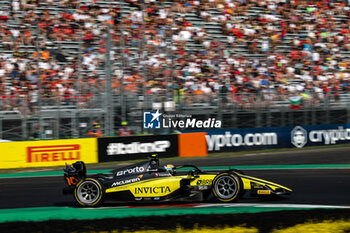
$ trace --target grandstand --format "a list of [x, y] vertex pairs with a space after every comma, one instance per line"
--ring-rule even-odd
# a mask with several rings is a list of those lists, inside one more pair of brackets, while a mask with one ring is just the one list
[[[345, 3], [334, 1], [329, 4], [322, 1], [233, 1], [210, 0], [194, 1], [110, 1], [8, 1], [0, 0], [1, 33], [0, 54], [1, 59], [0, 69], [2, 105], [0, 105], [0, 138], [20, 140], [29, 139], [39, 124], [41, 133], [47, 138], [84, 137], [92, 122], [97, 120], [103, 123], [106, 135], [115, 135], [122, 121], [128, 121], [134, 133], [142, 133], [142, 111], [158, 107], [164, 108], [164, 102], [174, 102], [176, 111], [194, 115], [199, 118], [215, 117], [224, 121], [224, 127], [261, 127], [302, 124], [341, 123], [350, 121], [349, 70], [350, 56], [349, 10]], [[289, 109], [289, 97], [303, 95], [303, 107], [299, 110]], [[110, 54], [111, 66], [107, 67], [106, 54]], [[49, 53], [48, 57], [44, 56], [45, 51]], [[15, 64], [19, 64], [18, 73]]]

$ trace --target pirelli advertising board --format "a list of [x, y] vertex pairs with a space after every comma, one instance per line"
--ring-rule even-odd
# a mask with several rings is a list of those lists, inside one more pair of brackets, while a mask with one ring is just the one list
[[98, 138], [98, 148], [99, 162], [114, 161], [118, 161], [136, 159], [147, 159], [147, 157], [155, 153], [162, 157], [167, 157], [178, 156], [178, 135], [173, 134], [171, 135], [162, 135], [140, 136], [113, 137], [105, 138]]
[[64, 165], [66, 163], [72, 163], [81, 160], [87, 163], [98, 163], [97, 148], [97, 140], [93, 138], [89, 139], [76, 139], [58, 140], [38, 141], [10, 142], [0, 143], [1, 154], [0, 155], [0, 168], [9, 168], [32, 167], [43, 167]]

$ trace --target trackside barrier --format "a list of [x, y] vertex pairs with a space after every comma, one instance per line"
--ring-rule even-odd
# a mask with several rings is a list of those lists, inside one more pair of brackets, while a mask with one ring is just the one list
[[167, 135], [154, 135], [134, 136], [114, 137], [98, 138], [98, 152], [99, 162], [114, 161], [119, 161], [135, 159], [144, 159], [151, 155], [155, 153], [162, 157], [171, 157], [178, 156], [178, 136], [175, 134], [171, 134]]
[[110, 161], [119, 161], [137, 159], [144, 159], [155, 153], [162, 157], [172, 157], [179, 156], [183, 157], [202, 156], [207, 156], [207, 148], [205, 138], [206, 133], [187, 133], [185, 134], [155, 135], [139, 136], [96, 138], [35, 141], [13, 142], [6, 142], [0, 143], [0, 169], [34, 167], [39, 167], [60, 166], [66, 163], [73, 163], [81, 160], [87, 163], [94, 163]]
[[350, 143], [350, 124], [335, 124], [331, 125], [310, 125], [287, 127], [252, 128], [232, 129], [214, 129], [188, 130], [182, 131], [183, 133], [194, 132], [206, 132], [206, 138], [207, 148], [209, 153], [218, 152], [227, 152], [247, 150], [267, 149], [278, 148], [288, 148], [295, 147], [300, 148], [308, 146], [312, 146], [329, 145]]
[[135, 159], [144, 159], [151, 155], [156, 153], [161, 157], [174, 157], [179, 156], [183, 157], [202, 156], [207, 156], [207, 148], [205, 138], [206, 133], [187, 133], [185, 134], [152, 135], [138, 136], [112, 137], [104, 138], [98, 138], [98, 152], [99, 162], [114, 161], [119, 161]]
[[72, 139], [58, 140], [38, 141], [8, 142], [0, 143], [0, 169], [9, 168], [40, 167], [44, 167], [64, 165], [66, 163], [72, 163], [76, 161], [82, 160], [88, 163], [98, 163], [97, 148], [97, 140], [94, 138], [89, 138], [85, 139]]
[[200, 132], [198, 133], [190, 133], [178, 134], [178, 138], [179, 144], [178, 149], [179, 147], [179, 156], [182, 157], [191, 157], [206, 156], [209, 154], [208, 153], [205, 136], [206, 136], [206, 133]]

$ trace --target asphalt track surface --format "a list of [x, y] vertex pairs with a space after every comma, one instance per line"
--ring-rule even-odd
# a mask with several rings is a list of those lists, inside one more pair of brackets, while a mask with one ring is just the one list
[[[333, 205], [343, 205], [350, 206], [350, 169], [328, 168], [330, 169], [294, 169], [254, 170], [243, 171], [248, 175], [254, 176], [292, 188], [294, 192], [291, 196], [275, 200], [268, 200], [253, 198], [247, 195], [242, 199], [238, 200], [239, 203], [267, 203], [290, 204], [310, 204]], [[176, 165], [185, 164], [193, 164], [200, 166], [271, 165], [292, 165], [315, 164], [350, 164], [350, 147], [335, 147], [331, 148], [279, 152], [253, 153], [231, 157], [223, 156], [211, 156], [204, 158], [189, 159], [178, 161], [172, 159], [171, 163]], [[38, 177], [18, 178], [0, 179], [0, 209], [35, 207], [64, 206], [74, 206], [73, 196], [69, 195], [66, 196], [62, 194], [62, 189], [65, 185], [62, 177], [53, 176], [55, 177]]]

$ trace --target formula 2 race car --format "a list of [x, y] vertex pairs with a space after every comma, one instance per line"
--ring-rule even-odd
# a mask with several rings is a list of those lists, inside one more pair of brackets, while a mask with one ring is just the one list
[[155, 154], [150, 160], [131, 165], [114, 170], [107, 174], [98, 174], [87, 176], [85, 163], [81, 161], [66, 166], [64, 170], [64, 178], [68, 186], [63, 189], [64, 194], [73, 193], [76, 201], [82, 206], [98, 206], [102, 204], [105, 199], [109, 199], [124, 202], [147, 202], [182, 201], [204, 201], [209, 199], [209, 197], [214, 197], [221, 202], [230, 202], [239, 198], [248, 190], [254, 195], [261, 196], [290, 194], [292, 190], [278, 184], [245, 175], [240, 171], [235, 169], [225, 170], [200, 170], [196, 165], [186, 165], [175, 167], [171, 164], [160, 168], [158, 159]]

